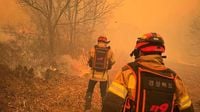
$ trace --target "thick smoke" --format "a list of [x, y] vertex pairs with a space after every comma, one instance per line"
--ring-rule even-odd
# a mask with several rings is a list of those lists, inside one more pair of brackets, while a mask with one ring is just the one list
[[134, 47], [136, 38], [144, 33], [151, 32], [156, 32], [163, 36], [165, 40], [167, 60], [169, 61], [173, 61], [181, 63], [195, 65], [199, 65], [199, 57], [192, 57], [192, 55], [199, 51], [195, 49], [199, 46], [193, 46], [192, 43], [197, 40], [193, 39], [199, 35], [197, 34], [191, 34], [191, 29], [192, 29], [191, 25], [196, 17], [200, 15], [198, 9], [199, 0], [191, 0], [193, 1], [185, 0], [178, 1], [174, 0], [164, 0], [166, 1], [160, 0], [125, 0], [121, 7], [117, 8], [112, 16], [108, 18], [108, 25], [106, 30], [104, 30], [104, 34], [108, 36], [112, 42], [113, 47], [116, 52], [121, 52], [127, 59], [129, 54]]

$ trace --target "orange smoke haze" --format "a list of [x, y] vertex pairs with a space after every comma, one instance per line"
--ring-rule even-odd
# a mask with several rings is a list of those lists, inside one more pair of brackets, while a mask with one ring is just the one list
[[187, 56], [183, 56], [186, 51], [184, 51], [185, 49], [191, 47], [184, 43], [188, 42], [184, 38], [188, 35], [190, 28], [191, 22], [194, 17], [198, 12], [199, 8], [199, 0], [124, 0], [121, 7], [114, 10], [114, 14], [109, 18], [107, 22], [108, 24], [107, 28], [104, 33], [109, 37], [112, 41], [113, 46], [116, 50], [119, 49], [128, 55], [130, 51], [134, 48], [136, 38], [144, 33], [151, 32], [156, 32], [163, 36], [165, 40], [166, 44], [166, 53], [168, 57], [167, 61], [168, 60], [178, 61], [183, 62], [190, 62], [191, 59], [187, 59]]
[[28, 19], [26, 16], [25, 12], [21, 9], [20, 10], [20, 6], [17, 4], [16, 0], [0, 0], [0, 25], [10, 23], [8, 24], [13, 24], [22, 23]]
[[[108, 16], [105, 22], [107, 23], [99, 26], [103, 26], [97, 30], [94, 36], [107, 35], [111, 42], [112, 47], [115, 53], [117, 52], [116, 58], [119, 58], [121, 56], [128, 56], [130, 52], [133, 48], [135, 44], [135, 39], [139, 36], [144, 33], [151, 32], [157, 32], [161, 34], [165, 38], [167, 51], [166, 52], [169, 60], [183, 61], [187, 60], [181, 55], [184, 55], [184, 48], [190, 46], [185, 45], [185, 40], [182, 38], [187, 36], [187, 30], [189, 29], [192, 19], [197, 13], [200, 0], [124, 0], [120, 6], [113, 10], [113, 13]], [[18, 24], [28, 20], [28, 18], [23, 10], [17, 5], [16, 0], [0, 0], [0, 25], [7, 24], [7, 23], [12, 24]], [[5, 39], [0, 32], [0, 40]], [[127, 58], [128, 60], [131, 58]], [[114, 1], [116, 0], [111, 0]]]
[[[21, 9], [19, 5], [18, 5], [16, 0], [0, 0], [0, 26], [3, 25], [15, 25], [13, 26], [21, 24], [26, 23], [25, 21], [28, 21], [28, 18], [24, 11]], [[1, 33], [1, 29], [0, 31], [0, 41], [4, 41], [9, 39], [9, 36], [5, 35]]]

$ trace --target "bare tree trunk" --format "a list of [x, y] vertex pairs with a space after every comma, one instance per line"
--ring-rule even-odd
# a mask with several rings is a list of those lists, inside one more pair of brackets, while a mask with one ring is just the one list
[[78, 11], [78, 1], [80, 0], [75, 0], [74, 9], [74, 14], [73, 18], [74, 16], [73, 21], [73, 25], [72, 30], [73, 28], [72, 32], [73, 42], [73, 49], [72, 56], [75, 57], [76, 57], [77, 53], [76, 52], [78, 47], [77, 46], [77, 41], [78, 37], [76, 35], [77, 19], [78, 13], [77, 15]]

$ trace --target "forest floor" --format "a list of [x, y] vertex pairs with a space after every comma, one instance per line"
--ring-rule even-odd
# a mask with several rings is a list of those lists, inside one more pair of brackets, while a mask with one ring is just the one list
[[[62, 73], [55, 74], [47, 79], [43, 79], [35, 78], [24, 75], [18, 76], [20, 75], [15, 74], [8, 69], [4, 68], [0, 68], [0, 112], [83, 112], [84, 106], [84, 102], [85, 92], [87, 88], [88, 80], [87, 78], [72, 74], [60, 74]], [[200, 90], [200, 77], [199, 75], [200, 71], [199, 67], [187, 65], [170, 63], [168, 65], [173, 67], [178, 73], [182, 78], [185, 83], [192, 98], [196, 112], [200, 112], [200, 94], [199, 96]], [[92, 112], [101, 112], [101, 103], [99, 91], [99, 85], [96, 85], [95, 90], [93, 96], [92, 108]]]
[[[30, 77], [26, 75], [21, 75], [13, 73], [7, 69], [8, 70], [2, 69], [0, 69], [0, 112], [83, 112], [84, 106], [84, 102], [85, 92], [87, 88], [88, 80], [87, 78], [78, 76], [79, 75], [63, 74], [59, 73], [55, 74], [52, 74], [55, 76], [51, 76], [47, 79], [43, 79]], [[92, 108], [93, 112], [99, 112], [101, 106], [99, 93], [99, 89], [95, 89], [93, 96]], [[98, 85], [96, 85], [96, 88], [98, 88]]]

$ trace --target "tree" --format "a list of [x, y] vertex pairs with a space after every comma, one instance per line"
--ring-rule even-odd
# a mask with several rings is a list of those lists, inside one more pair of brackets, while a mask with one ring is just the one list
[[23, 25], [18, 26], [4, 25], [5, 26], [1, 27], [3, 33], [4, 33], [11, 36], [12, 38], [12, 39], [5, 42], [1, 42], [0, 45], [0, 51], [1, 49], [0, 58], [1, 56], [0, 60], [1, 64], [10, 65], [8, 66], [15, 67], [20, 64], [21, 65], [35, 67], [41, 64], [41, 63], [45, 63], [47, 65], [49, 64], [47, 58], [48, 60], [48, 53], [46, 52], [48, 48], [44, 39], [38, 38], [28, 29]]
[[[61, 24], [67, 26], [67, 32], [69, 40], [68, 48], [71, 53], [72, 56], [76, 56], [77, 51], [81, 51], [78, 49], [81, 48], [87, 44], [91, 44], [92, 37], [91, 35], [94, 31], [97, 24], [98, 23], [103, 22], [103, 17], [107, 16], [105, 15], [107, 14], [121, 3], [121, 0], [111, 3], [106, 0], [74, 0], [70, 5], [72, 8], [67, 9], [66, 14], [66, 22]], [[84, 44], [79, 44], [82, 43]]]
[[[67, 53], [73, 56], [77, 56], [77, 52], [78, 54], [81, 48], [86, 44], [90, 44], [92, 39], [91, 36], [92, 32], [94, 32], [95, 27], [97, 23], [101, 20], [102, 22], [102, 18], [114, 8], [119, 5], [122, 0], [117, 0], [113, 3], [108, 2], [108, 0], [19, 0], [21, 5], [29, 10], [29, 14], [35, 25], [38, 33], [38, 37], [45, 38], [47, 38], [49, 45], [49, 51], [50, 61], [55, 55], [56, 47], [59, 47], [56, 49], [66, 49]], [[61, 45], [65, 46], [66, 47], [59, 48]], [[81, 44], [79, 43], [82, 42]]]
[[54, 55], [54, 42], [56, 38], [56, 29], [58, 24], [66, 9], [68, 8], [71, 1], [71, 0], [36, 0], [19, 0], [19, 3], [23, 6], [25, 6], [29, 8], [37, 18], [35, 22], [37, 22], [39, 19], [39, 26], [37, 23], [37, 28], [42, 29], [43, 34], [48, 37], [49, 45], [49, 53], [50, 59], [52, 59]]

